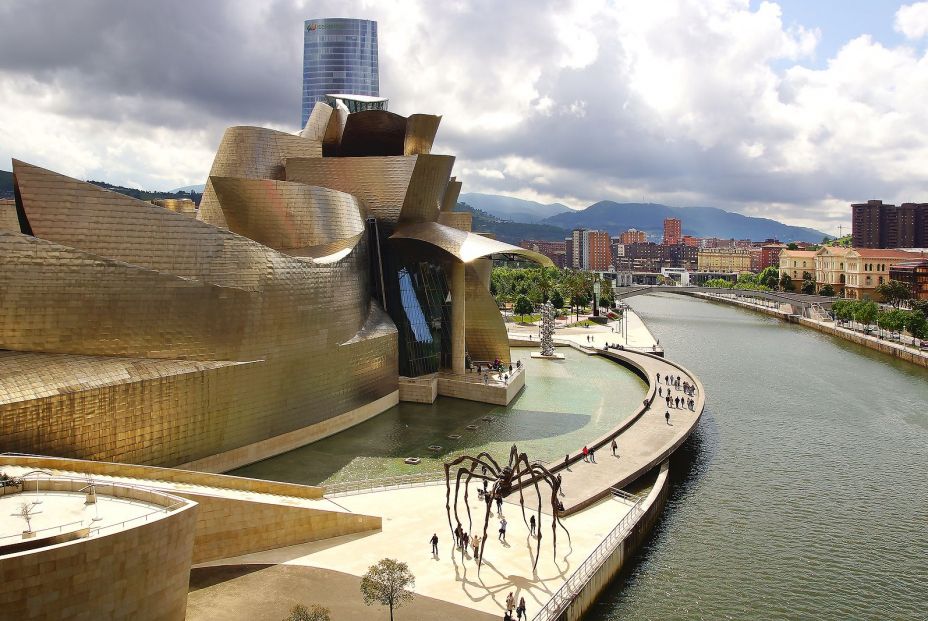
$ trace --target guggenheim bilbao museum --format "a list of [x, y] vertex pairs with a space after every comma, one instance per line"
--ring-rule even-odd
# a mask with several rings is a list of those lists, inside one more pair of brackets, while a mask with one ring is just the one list
[[415, 114], [406, 118], [384, 110], [349, 111], [318, 102], [300, 135], [254, 127], [231, 127], [225, 132], [211, 168], [199, 210], [194, 217], [119, 194], [14, 159], [15, 219], [0, 235], [0, 450], [139, 464], [222, 471], [290, 449], [356, 424], [396, 404], [407, 387], [411, 400], [431, 401], [437, 393], [493, 402], [508, 402], [525, 375], [491, 383], [467, 369], [474, 361], [510, 360], [506, 328], [489, 289], [490, 255], [515, 254], [548, 266], [546, 257], [471, 232], [470, 213], [454, 211], [461, 184], [450, 176], [454, 157], [430, 153], [441, 117]]

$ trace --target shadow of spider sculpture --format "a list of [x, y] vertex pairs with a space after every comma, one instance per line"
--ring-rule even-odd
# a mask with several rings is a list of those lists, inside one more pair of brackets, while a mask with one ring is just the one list
[[461, 522], [458, 513], [458, 500], [461, 484], [464, 477], [464, 504], [467, 510], [468, 533], [473, 525], [468, 500], [469, 484], [473, 478], [491, 484], [483, 497], [486, 507], [483, 530], [478, 556], [478, 573], [482, 562], [483, 554], [487, 541], [487, 530], [491, 513], [493, 499], [497, 497], [503, 498], [518, 490], [523, 519], [527, 524], [522, 487], [533, 483], [538, 497], [537, 516], [538, 530], [533, 572], [537, 567], [541, 542], [540, 524], [541, 520], [542, 498], [539, 486], [539, 480], [551, 487], [551, 501], [553, 544], [553, 552], [556, 559], [557, 527], [562, 527], [570, 542], [570, 534], [559, 518], [558, 494], [561, 480], [542, 465], [530, 463], [525, 452], [519, 453], [515, 444], [510, 451], [508, 464], [502, 468], [487, 452], [480, 452], [476, 457], [467, 455], [461, 456], [444, 465], [446, 480], [446, 508], [449, 526], [454, 537], [455, 528], [452, 522], [451, 487], [452, 470], [457, 466], [453, 509], [455, 522], [460, 526]]

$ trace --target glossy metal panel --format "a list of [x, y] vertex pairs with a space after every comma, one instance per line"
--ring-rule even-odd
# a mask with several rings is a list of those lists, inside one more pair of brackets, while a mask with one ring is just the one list
[[442, 199], [441, 209], [442, 213], [449, 213], [454, 212], [462, 187], [462, 182], [456, 180], [456, 178], [452, 178], [447, 187]]
[[360, 202], [352, 195], [325, 188], [290, 182], [271, 180], [259, 180], [223, 177], [210, 177], [211, 181], [229, 230], [287, 254], [302, 256], [319, 256], [330, 254], [336, 247], [351, 247], [341, 242], [355, 237], [365, 230]]
[[512, 254], [522, 256], [543, 266], [554, 266], [548, 257], [536, 252], [514, 246], [480, 235], [445, 226], [436, 222], [402, 224], [390, 237], [395, 240], [407, 239], [425, 242], [440, 248], [461, 261], [467, 263], [479, 258], [497, 254]]
[[465, 285], [466, 293], [465, 316], [465, 327], [466, 349], [473, 360], [493, 360], [497, 358], [508, 363], [510, 359], [510, 351], [507, 331], [495, 299], [484, 285], [476, 269], [470, 264], [465, 266]]
[[429, 154], [431, 150], [442, 116], [423, 114], [413, 114], [408, 117], [406, 123], [406, 129], [403, 154], [406, 155]]
[[[285, 160], [290, 157], [322, 157], [322, 145], [318, 141], [270, 129], [245, 126], [229, 127], [225, 132], [210, 170], [210, 176], [285, 180]], [[217, 204], [211, 187], [208, 182], [201, 201], [198, 216], [200, 220], [221, 227], [225, 226], [221, 210]]]

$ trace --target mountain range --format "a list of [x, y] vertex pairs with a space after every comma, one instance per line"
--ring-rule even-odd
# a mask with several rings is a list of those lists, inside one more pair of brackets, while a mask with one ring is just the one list
[[[522, 239], [563, 240], [572, 229], [580, 227], [607, 231], [613, 236], [631, 228], [645, 231], [650, 241], [661, 241], [664, 218], [673, 217], [681, 219], [683, 234], [694, 236], [760, 240], [775, 238], [784, 242], [795, 241], [820, 242], [827, 234], [814, 229], [788, 225], [771, 219], [752, 217], [711, 207], [674, 207], [650, 203], [619, 203], [611, 201], [600, 201], [580, 210], [573, 210], [560, 203], [545, 204], [506, 196], [477, 193], [461, 194], [459, 207], [474, 212], [474, 231], [493, 232], [501, 241], [516, 244]], [[167, 192], [152, 192], [116, 186], [94, 181], [97, 185], [142, 199], [191, 197], [197, 202], [203, 186], [187, 186]], [[0, 198], [13, 198], [12, 173], [0, 170]]]
[[[646, 232], [650, 241], [660, 242], [663, 235], [663, 219], [673, 217], [682, 220], [682, 234], [694, 236], [759, 240], [774, 238], [784, 242], [796, 241], [821, 242], [824, 237], [829, 237], [825, 233], [811, 228], [788, 225], [772, 219], [747, 216], [711, 207], [674, 207], [651, 203], [619, 203], [611, 201], [600, 201], [580, 210], [574, 210], [558, 203], [545, 204], [508, 197], [472, 193], [461, 195], [461, 200], [471, 207], [482, 211], [502, 221], [524, 222], [562, 229], [566, 236], [570, 230], [579, 227], [606, 231], [615, 236], [626, 230], [633, 228]], [[556, 231], [548, 231], [552, 236], [535, 238], [548, 240], [563, 239], [554, 236]], [[543, 214], [544, 218], [530, 215], [526, 218], [525, 213]]]

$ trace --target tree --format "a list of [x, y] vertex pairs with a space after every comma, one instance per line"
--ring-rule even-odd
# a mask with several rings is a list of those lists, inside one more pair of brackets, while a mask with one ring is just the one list
[[290, 614], [282, 621], [331, 621], [330, 613], [329, 609], [317, 604], [312, 604], [310, 608], [302, 605], [297, 605], [290, 609]]
[[550, 299], [550, 301], [555, 309], [559, 311], [564, 307], [564, 299], [559, 289], [554, 289]]
[[371, 605], [377, 603], [389, 607], [391, 621], [393, 621], [393, 613], [395, 608], [399, 608], [411, 600], [414, 594], [409, 590], [415, 587], [415, 578], [409, 570], [407, 564], [393, 559], [385, 558], [370, 567], [361, 580], [360, 589], [365, 605]]
[[815, 281], [808, 279], [804, 279], [802, 284], [801, 291], [804, 294], [815, 294]]
[[901, 302], [908, 300], [912, 297], [911, 289], [906, 284], [899, 281], [889, 280], [888, 282], [878, 285], [875, 291], [883, 300], [895, 307], [898, 308]]
[[799, 246], [795, 243], [791, 242], [787, 244], [786, 249], [789, 250], [799, 250]]
[[780, 276], [779, 282], [779, 286], [780, 290], [785, 291], [793, 291], [793, 286], [791, 277], [784, 271]]
[[830, 283], [826, 283], [819, 291], [819, 294], [823, 296], [827, 296], [831, 297], [835, 295], [835, 291], [833, 287]]
[[587, 284], [586, 280], [581, 272], [576, 271], [572, 271], [565, 277], [565, 287], [571, 303], [576, 308], [576, 318], [579, 322], [579, 306], [586, 301]]
[[523, 295], [517, 298], [513, 311], [521, 316], [521, 320], [524, 324], [524, 314], [530, 314], [534, 311], [534, 307], [531, 301]]
[[921, 310], [913, 310], [907, 314], [905, 327], [914, 338], [921, 339], [928, 337], [928, 319]]
[[771, 289], [775, 289], [776, 288], [779, 276], [779, 270], [775, 267], [769, 266], [761, 271], [757, 278], [758, 284], [765, 286]]
[[878, 307], [876, 303], [870, 300], [856, 304], [854, 311], [854, 319], [858, 322], [868, 325], [873, 323], [876, 319], [878, 312]]

